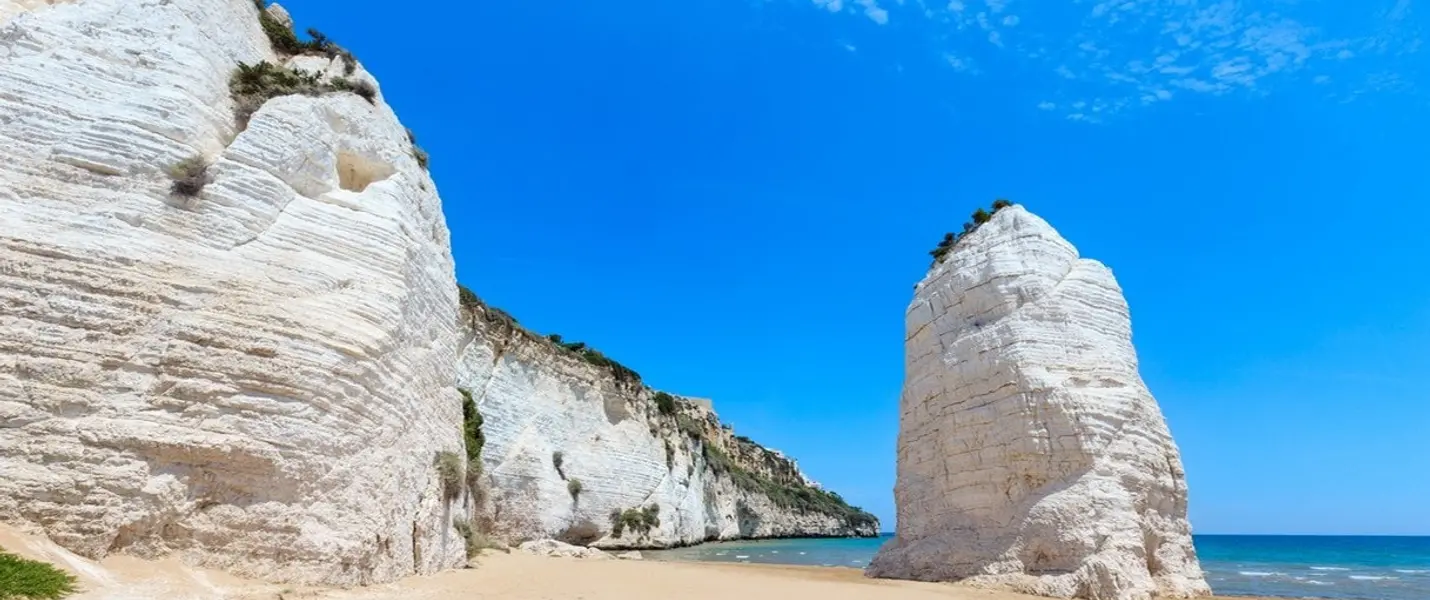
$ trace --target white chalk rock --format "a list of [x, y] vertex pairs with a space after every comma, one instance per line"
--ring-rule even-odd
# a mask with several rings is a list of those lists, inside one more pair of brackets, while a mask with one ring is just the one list
[[272, 3], [267, 6], [266, 10], [267, 14], [273, 17], [277, 22], [286, 27], [293, 28], [294, 24], [292, 17], [284, 7], [277, 3]]
[[[788, 537], [878, 535], [878, 521], [813, 486], [792, 460], [741, 437], [720, 423], [706, 401], [674, 397], [669, 414], [661, 410], [653, 392], [628, 375], [622, 377], [517, 326], [493, 310], [478, 306], [470, 316], [457, 370], [458, 385], [470, 392], [482, 415], [485, 446], [482, 456], [491, 497], [488, 509], [497, 535], [511, 539], [552, 538], [609, 549], [670, 547], [712, 540]], [[767, 489], [780, 490], [772, 498]]]
[[1044, 221], [1017, 206], [1006, 208], [961, 241], [920, 283], [906, 316], [906, 377], [902, 395], [896, 492], [897, 532], [866, 569], [870, 576], [922, 580], [961, 580], [1048, 596], [1111, 600], [1144, 600], [1151, 597], [1186, 597], [1210, 594], [1195, 554], [1187, 514], [1188, 491], [1179, 454], [1157, 405], [1138, 374], [1127, 303], [1109, 269], [1097, 262], [1083, 258]]
[[[448, 234], [433, 183], [412, 157], [404, 129], [388, 106], [347, 93], [273, 98], [239, 131], [227, 83], [237, 64], [275, 59], [252, 0], [82, 0], [66, 3], [0, 0], [0, 261], [0, 520], [42, 530], [54, 541], [89, 558], [120, 551], [149, 557], [177, 551], [189, 561], [272, 580], [364, 584], [463, 564], [466, 553], [451, 523], [460, 503], [445, 501], [432, 463], [437, 451], [462, 451], [460, 397], [452, 385], [459, 326]], [[167, 168], [195, 154], [207, 161], [212, 181], [193, 199], [172, 196]]]
[[527, 554], [551, 557], [576, 558], [604, 560], [611, 560], [613, 556], [599, 549], [579, 546], [574, 545], [555, 540], [546, 539], [524, 542], [517, 547], [519, 551]]

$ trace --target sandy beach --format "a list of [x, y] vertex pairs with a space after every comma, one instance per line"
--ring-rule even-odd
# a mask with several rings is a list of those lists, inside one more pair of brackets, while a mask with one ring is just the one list
[[702, 562], [666, 562], [650, 560], [597, 560], [536, 556], [515, 552], [486, 551], [467, 568], [405, 578], [391, 583], [352, 588], [310, 587], [267, 583], [239, 578], [220, 571], [188, 567], [176, 555], [160, 560], [146, 560], [119, 554], [95, 562], [75, 555], [42, 538], [0, 524], [0, 547], [28, 558], [50, 562], [77, 575], [83, 591], [72, 599], [84, 600], [368, 600], [820, 600], [1034, 600], [1035, 596], [943, 583], [928, 583], [865, 578], [861, 570], [849, 568]]

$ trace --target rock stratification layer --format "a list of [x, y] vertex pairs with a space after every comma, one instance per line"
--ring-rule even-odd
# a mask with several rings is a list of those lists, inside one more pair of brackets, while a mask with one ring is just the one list
[[[464, 545], [451, 524], [462, 500], [448, 501], [433, 465], [438, 451], [462, 452], [461, 399], [453, 384], [460, 325], [448, 234], [433, 183], [415, 158], [408, 136], [364, 69], [340, 56], [277, 56], [252, 0], [83, 0], [56, 3], [0, 0], [0, 282], [0, 519], [46, 535], [88, 558], [119, 552], [149, 556], [176, 552], [197, 563], [276, 580], [351, 583], [381, 581], [465, 563]], [[240, 126], [228, 82], [237, 65], [262, 61], [339, 74], [372, 96], [343, 92], [273, 97]], [[195, 156], [207, 165], [208, 184], [195, 194], [175, 194], [169, 169]]]
[[1187, 488], [1179, 454], [1158, 407], [1138, 374], [1127, 304], [1111, 272], [1098, 262], [1084, 259], [1043, 220], [1016, 206], [997, 211], [992, 219], [961, 240], [921, 281], [906, 316], [906, 378], [902, 394], [896, 490], [897, 532], [866, 569], [870, 576], [925, 580], [964, 580], [1048, 596], [1125, 600], [1210, 594], [1194, 551], [1187, 516]]
[[482, 415], [485, 442], [482, 457], [489, 496], [482, 509], [494, 534], [512, 540], [550, 538], [605, 548], [669, 547], [716, 540], [783, 537], [876, 536], [878, 520], [809, 481], [791, 460], [733, 432], [720, 423], [708, 402], [668, 395], [643, 386], [638, 375], [593, 353], [579, 344], [556, 341], [526, 331], [501, 312], [476, 302], [465, 308], [468, 323], [457, 374], [458, 385], [471, 395]]

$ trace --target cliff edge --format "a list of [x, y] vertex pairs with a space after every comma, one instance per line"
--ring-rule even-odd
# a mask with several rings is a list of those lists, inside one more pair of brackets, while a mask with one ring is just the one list
[[866, 571], [869, 576], [921, 580], [960, 580], [1054, 597], [1120, 600], [1210, 595], [1193, 548], [1187, 513], [1187, 488], [1179, 454], [1157, 405], [1138, 374], [1127, 304], [1111, 272], [1100, 263], [1079, 257], [1076, 249], [1041, 219], [1018, 206], [1003, 205], [980, 225], [970, 225], [962, 237], [950, 236], [935, 254], [938, 260], [918, 287], [906, 315], [906, 373], [901, 405], [896, 493], [897, 536], [880, 551]]

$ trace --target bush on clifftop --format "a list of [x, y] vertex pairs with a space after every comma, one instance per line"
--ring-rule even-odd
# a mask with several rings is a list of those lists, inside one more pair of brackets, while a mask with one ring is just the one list
[[991, 212], [981, 208], [977, 209], [971, 216], [971, 221], [964, 223], [962, 232], [957, 234], [950, 232], [945, 234], [934, 250], [928, 252], [934, 259], [930, 267], [940, 264], [957, 243], [972, 233], [981, 225], [991, 220], [993, 214], [1002, 209], [1014, 206], [1010, 200], [1000, 198], [994, 201]]
[[660, 413], [666, 415], [670, 415], [675, 414], [676, 410], [675, 400], [673, 396], [663, 391], [659, 391], [654, 394], [653, 399]]
[[319, 74], [276, 65], [265, 61], [250, 65], [240, 63], [229, 79], [230, 94], [236, 104], [235, 119], [239, 129], [244, 129], [253, 113], [270, 99], [287, 95], [302, 95], [315, 96], [338, 92], [350, 92], [361, 95], [372, 86], [365, 82], [355, 83], [343, 78], [325, 80]]

